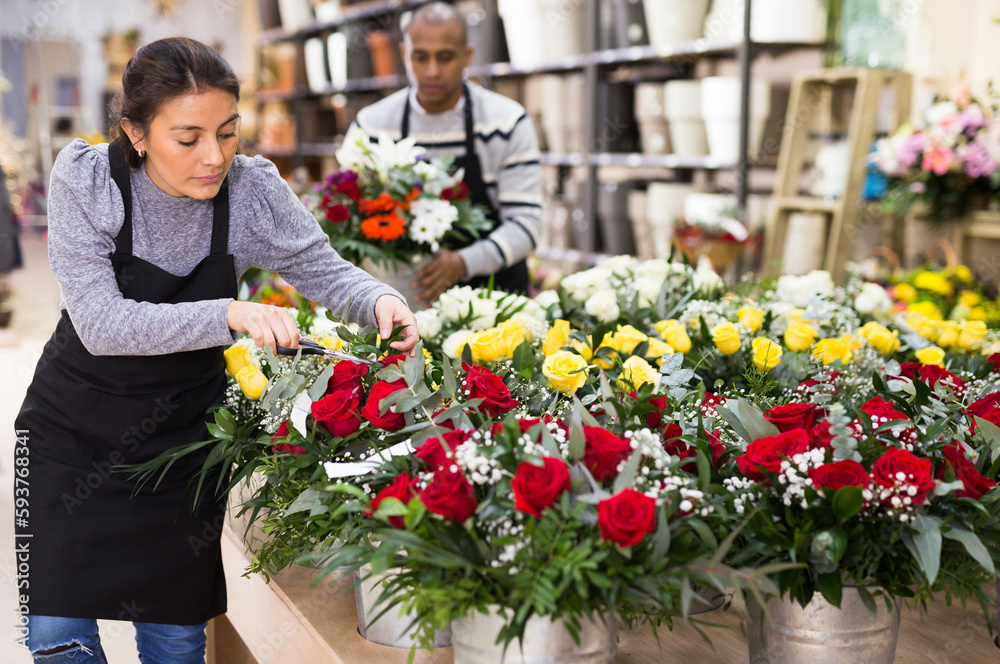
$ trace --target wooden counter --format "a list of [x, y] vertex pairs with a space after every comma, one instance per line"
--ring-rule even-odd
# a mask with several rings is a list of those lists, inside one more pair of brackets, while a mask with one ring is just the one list
[[[348, 580], [329, 578], [316, 587], [311, 586], [316, 570], [296, 565], [266, 583], [260, 575], [242, 576], [247, 563], [242, 542], [227, 525], [222, 545], [229, 595], [229, 610], [225, 617], [212, 621], [210, 663], [222, 664], [405, 664], [409, 651], [369, 643], [357, 633], [354, 595]], [[620, 632], [617, 664], [742, 664], [749, 661], [742, 621], [742, 607], [734, 605], [730, 610], [712, 612], [694, 617], [711, 641], [709, 645], [688, 622], [677, 620], [673, 631], [661, 628], [658, 641], [648, 626]], [[975, 664], [1000, 661], [1000, 652], [993, 644], [977, 605], [947, 607], [941, 597], [926, 615], [904, 607], [896, 662], [911, 664]], [[452, 648], [440, 648], [431, 653], [419, 650], [414, 662], [424, 664], [453, 662]]]

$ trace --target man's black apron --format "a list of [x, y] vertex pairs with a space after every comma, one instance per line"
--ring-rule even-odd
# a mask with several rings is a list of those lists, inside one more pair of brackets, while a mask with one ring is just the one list
[[[192, 513], [192, 495], [185, 487], [205, 456], [192, 454], [153, 491], [152, 481], [139, 490], [113, 467], [146, 461], [175, 446], [206, 439], [206, 409], [223, 401], [226, 382], [222, 347], [153, 356], [96, 356], [85, 350], [65, 309], [54, 334], [45, 346], [15, 426], [29, 458], [27, 516], [17, 516], [15, 546], [28, 551], [27, 585], [19, 588], [30, 614], [195, 625], [226, 611], [226, 593], [220, 547], [225, 500], [203, 499]], [[132, 254], [132, 206], [129, 172], [119, 148], [113, 142], [109, 147], [111, 173], [124, 199], [125, 217], [111, 260], [123, 297], [141, 302], [174, 303], [237, 297], [237, 281], [233, 256], [228, 253], [229, 205], [227, 180], [214, 200], [211, 252], [187, 276], [176, 276]], [[15, 449], [15, 460], [25, 454]]]
[[[455, 171], [464, 168], [464, 181], [470, 191], [471, 201], [487, 208], [487, 217], [491, 222], [493, 231], [501, 224], [500, 212], [490, 199], [483, 177], [482, 165], [476, 149], [475, 140], [472, 99], [468, 85], [464, 85], [464, 104], [465, 154], [455, 159], [454, 164]], [[526, 261], [522, 260], [495, 273], [493, 283], [496, 289], [507, 292], [527, 294], [529, 279]], [[401, 140], [409, 137], [410, 111], [410, 97], [407, 93], [401, 128]], [[474, 287], [486, 287], [489, 282], [489, 275], [473, 277], [467, 283]], [[459, 248], [471, 245], [476, 239], [469, 237]]]

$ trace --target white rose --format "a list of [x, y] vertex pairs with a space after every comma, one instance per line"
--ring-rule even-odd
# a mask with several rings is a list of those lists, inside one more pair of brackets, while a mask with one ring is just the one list
[[458, 286], [450, 289], [441, 294], [438, 300], [437, 305], [444, 317], [451, 320], [459, 320], [468, 314], [469, 309], [468, 304], [474, 297], [472, 288], [468, 286]]
[[528, 318], [537, 321], [546, 321], [546, 311], [534, 300], [526, 298], [519, 298], [519, 304], [523, 304], [515, 317], [524, 318]]
[[637, 259], [630, 255], [618, 255], [608, 259], [601, 264], [601, 267], [609, 271], [613, 274], [620, 277], [626, 277], [630, 275], [633, 269], [638, 263]]
[[724, 283], [720, 276], [707, 264], [701, 263], [694, 272], [693, 279], [693, 288], [697, 291], [707, 291], [719, 289], [724, 287]]
[[648, 277], [657, 279], [661, 282], [665, 280], [672, 270], [671, 264], [664, 259], [650, 259], [640, 263], [635, 267], [634, 271], [637, 278]]
[[484, 330], [494, 326], [496, 323], [497, 303], [491, 299], [483, 298], [471, 298], [473, 317], [469, 324], [473, 330]]
[[546, 310], [559, 302], [559, 298], [558, 293], [554, 290], [543, 290], [535, 296], [534, 301], [539, 307]]
[[600, 289], [607, 286], [612, 274], [610, 270], [600, 267], [596, 267], [564, 277], [562, 285], [569, 296], [579, 301], [585, 301]]
[[655, 277], [641, 277], [636, 280], [634, 285], [638, 298], [638, 305], [641, 307], [647, 307], [654, 306], [657, 302], [660, 296], [663, 285], [663, 279], [659, 279]]
[[858, 312], [866, 314], [874, 314], [886, 311], [891, 307], [891, 303], [885, 290], [880, 285], [870, 282], [866, 282], [857, 296], [855, 300], [855, 307]]
[[610, 289], [605, 289], [595, 293], [586, 300], [585, 307], [586, 312], [594, 316], [599, 320], [603, 322], [612, 322], [618, 319], [620, 313], [620, 309], [617, 303], [617, 296], [614, 290]]
[[780, 299], [788, 302], [799, 308], [807, 307], [811, 298], [818, 295], [829, 295], [835, 289], [830, 273], [819, 270], [815, 270], [803, 276], [786, 275], [779, 277], [776, 289], [776, 296]]
[[422, 338], [429, 339], [435, 338], [441, 333], [442, 327], [442, 321], [438, 312], [434, 309], [426, 309], [415, 312], [418, 329]]
[[450, 334], [444, 341], [442, 345], [443, 352], [451, 359], [459, 359], [458, 350], [474, 332], [472, 330], [462, 329]]

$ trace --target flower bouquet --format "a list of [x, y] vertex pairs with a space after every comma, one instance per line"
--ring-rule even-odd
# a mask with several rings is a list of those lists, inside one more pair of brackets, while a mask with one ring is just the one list
[[352, 127], [335, 156], [342, 170], [330, 175], [304, 200], [330, 238], [331, 244], [344, 258], [360, 265], [367, 260], [385, 267], [397, 263], [416, 265], [422, 257], [435, 252], [440, 247], [453, 247], [477, 237], [491, 228], [483, 208], [472, 203], [468, 188], [462, 180], [464, 172], [449, 174], [451, 163], [447, 158], [423, 159], [423, 148], [415, 146], [412, 137], [395, 143], [383, 134], [375, 144], [361, 128]]
[[1000, 161], [1000, 123], [995, 116], [993, 107], [971, 98], [967, 89], [961, 88], [949, 99], [936, 104], [926, 112], [924, 127], [904, 126], [892, 136], [878, 141], [873, 156], [874, 164], [889, 178], [888, 189], [882, 203], [889, 212], [905, 213], [916, 203], [926, 204], [931, 222], [943, 223], [963, 218], [975, 199], [982, 200], [983, 207], [1000, 188], [1000, 173], [997, 166]]

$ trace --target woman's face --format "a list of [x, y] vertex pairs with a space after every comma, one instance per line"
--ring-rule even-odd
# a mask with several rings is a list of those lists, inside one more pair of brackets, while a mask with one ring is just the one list
[[237, 102], [233, 95], [218, 89], [211, 89], [204, 92], [185, 95], [166, 102], [152, 121], [147, 134], [143, 135], [126, 119], [122, 119], [122, 125], [134, 146], [145, 154], [146, 170], [151, 180], [162, 190], [172, 196], [206, 200], [216, 196], [235, 156], [238, 143], [238, 123]]

